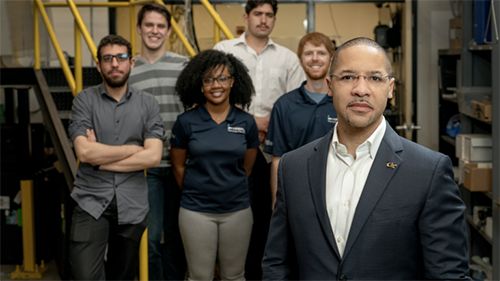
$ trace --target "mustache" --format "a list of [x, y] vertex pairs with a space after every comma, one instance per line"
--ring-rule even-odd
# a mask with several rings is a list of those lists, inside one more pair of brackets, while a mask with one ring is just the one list
[[265, 24], [263, 23], [257, 26], [258, 27], [259, 27], [263, 26], [267, 28], [270, 28]]
[[367, 100], [363, 97], [359, 97], [361, 98], [358, 98], [349, 102], [347, 106], [348, 107], [355, 103], [364, 103], [368, 104], [371, 108], [373, 108], [372, 104]]
[[122, 74], [126, 73], [125, 72], [120, 70], [116, 68], [112, 69], [111, 70], [107, 72], [107, 74], [111, 74], [112, 72], [116, 71]]

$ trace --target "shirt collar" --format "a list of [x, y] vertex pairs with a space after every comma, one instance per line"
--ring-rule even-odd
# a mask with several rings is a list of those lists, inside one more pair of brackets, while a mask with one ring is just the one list
[[[241, 36], [236, 39], [234, 45], [244, 44], [244, 45], [248, 46], [246, 42], [246, 37], [248, 33], [248, 31], [245, 31]], [[268, 47], [266, 46], [274, 46], [275, 44], [273, 40], [269, 37], [268, 36], [268, 41], [265, 48], [264, 49]]]
[[[368, 139], [362, 144], [357, 148], [368, 145], [369, 153], [371, 158], [374, 159], [377, 153], [381, 143], [386, 130], [386, 123], [385, 118], [386, 117], [382, 116], [382, 121], [381, 123]], [[339, 143], [338, 136], [337, 132], [338, 122], [335, 124], [334, 131], [331, 145], [334, 152], [337, 152], [338, 149], [337, 149], [339, 145], [340, 145], [344, 146], [340, 143]]]
[[297, 96], [297, 103], [302, 103], [319, 104], [317, 105], [322, 104], [328, 102], [333, 102], [333, 98], [328, 96], [326, 99], [324, 98], [318, 103], [317, 103], [314, 101], [308, 96], [306, 92], [305, 85], [307, 84], [307, 80], [305, 80], [301, 85], [299, 88], [299, 92], [300, 94], [301, 95]]
[[[204, 103], [198, 107], [198, 108], [202, 121], [206, 122], [212, 120], [212, 118], [206, 107]], [[229, 123], [233, 123], [233, 122], [235, 118], [235, 112], [234, 105], [230, 105], [230, 107], [231, 107], [227, 116], [225, 120], [226, 121]]]
[[[108, 93], [105, 84], [105, 82], [102, 82], [99, 87], [99, 92], [100, 90], [101, 95], [105, 95], [110, 98], [114, 100]], [[126, 97], [128, 100], [131, 96], [134, 89], [131, 87], [130, 86], [128, 82], [127, 85], [127, 92]]]

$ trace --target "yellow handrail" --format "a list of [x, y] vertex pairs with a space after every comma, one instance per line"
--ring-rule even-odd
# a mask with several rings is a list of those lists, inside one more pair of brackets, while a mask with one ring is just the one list
[[[154, 2], [155, 2], [165, 5], [161, 0], [139, 0], [127, 2], [75, 2], [72, 0], [66, 0], [67, 3], [59, 2], [52, 2], [42, 3], [43, 6], [52, 7], [58, 7], [69, 6], [75, 18], [75, 22], [79, 27], [82, 34], [86, 42], [95, 61], [97, 61], [96, 50], [97, 50], [86, 28], [80, 15], [77, 10], [76, 6], [91, 7], [130, 7], [130, 12], [131, 30], [130, 34], [133, 54], [136, 52], [135, 43], [135, 27], [133, 19], [135, 16], [134, 6]], [[215, 35], [215, 43], [220, 42], [220, 33], [215, 30], [220, 29], [229, 40], [235, 38], [209, 2], [208, 0], [200, 0], [214, 20], [218, 27], [214, 27]], [[186, 49], [186, 50], [192, 58], [196, 53], [187, 39], [182, 32], [173, 18], [172, 17], [171, 22], [172, 29], [176, 33]], [[40, 59], [36, 57], [37, 54], [35, 50], [35, 67], [37, 67], [37, 62], [40, 62]], [[40, 41], [36, 39], [37, 34], [35, 34], [35, 45]], [[37, 49], [39, 54], [39, 43]], [[40, 1], [36, 0], [34, 1], [38, 2]]]
[[177, 24], [173, 18], [171, 20], [171, 24], [172, 28], [174, 31], [176, 33], [186, 49], [186, 50], [191, 57], [193, 57], [197, 54], [196, 53], [187, 39], [181, 31], [177, 25]]
[[220, 27], [215, 23], [214, 24], [214, 45], [221, 41], [220, 31]]
[[134, 22], [135, 16], [135, 6], [133, 5], [129, 5], [129, 11], [130, 19], [129, 23], [130, 29], [130, 40], [132, 48], [132, 56], [135, 56], [136, 52], [135, 35], [135, 20]]
[[[69, 86], [74, 96], [78, 93], [75, 92], [76, 88], [75, 81], [68, 64], [65, 58], [60, 46], [45, 9], [41, 0], [34, 0], [45, 24], [50, 38], [51, 38], [55, 50], [61, 64], [62, 69]], [[37, 64], [35, 61], [35, 65], [40, 64], [39, 60]], [[37, 25], [37, 23], [34, 24]]]
[[76, 89], [75, 92], [78, 93], [83, 89], [82, 65], [82, 58], [81, 37], [81, 32], [75, 20], [74, 26], [75, 38], [75, 46], [74, 67], [74, 72], [76, 85]]
[[208, 0], [200, 0], [200, 1], [205, 7], [214, 20], [216, 24], [220, 27], [221, 31], [226, 35], [227, 39], [234, 39], [234, 37], [225, 24], [209, 2]]
[[91, 53], [91, 54], [96, 62], [98, 61], [97, 56], [97, 49], [80, 15], [73, 0], [66, 0], [75, 18], [75, 22], [78, 26], [86, 42]]
[[142, 5], [149, 4], [155, 2], [155, 0], [130, 0], [130, 4], [133, 5]]
[[140, 243], [140, 248], [139, 253], [140, 251], [139, 266], [139, 280], [141, 281], [145, 281], [149, 280], [148, 263], [148, 230], [147, 227], [143, 234]]
[[[112, 8], [123, 7], [128, 7], [131, 3], [127, 1], [122, 1], [124, 2], [75, 2], [76, 7], [77, 6], [86, 7], [108, 7]], [[45, 7], [63, 7], [68, 6], [68, 4], [64, 2], [45, 2], [43, 3]]]
[[[197, 54], [196, 53], [187, 39], [181, 31], [177, 25], [176, 21], [172, 18], [171, 19], [171, 25], [174, 32], [176, 33], [186, 49], [186, 50], [191, 57], [193, 57]], [[165, 4], [160, 0], [155, 0], [155, 2], [163, 5]]]

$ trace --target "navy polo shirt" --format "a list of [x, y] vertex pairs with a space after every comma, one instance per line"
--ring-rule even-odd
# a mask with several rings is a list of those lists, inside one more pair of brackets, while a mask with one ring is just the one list
[[264, 152], [280, 157], [285, 153], [298, 148], [325, 135], [333, 128], [337, 121], [337, 114], [333, 104], [333, 98], [326, 95], [318, 104], [305, 93], [305, 80], [300, 87], [280, 97], [274, 105], [271, 115], [265, 145]]
[[244, 168], [244, 160], [247, 149], [259, 147], [258, 130], [254, 118], [249, 114], [232, 105], [229, 113], [224, 122], [217, 124], [211, 117], [204, 104], [203, 104], [178, 116], [172, 130], [171, 146], [187, 150], [187, 160], [183, 185], [184, 189], [182, 195], [180, 204], [183, 208], [194, 211], [209, 213], [227, 213], [245, 209], [250, 206], [249, 192], [246, 172]]

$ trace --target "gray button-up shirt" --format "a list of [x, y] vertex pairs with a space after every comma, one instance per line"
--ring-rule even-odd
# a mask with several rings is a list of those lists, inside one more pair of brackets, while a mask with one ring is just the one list
[[[69, 136], [73, 141], [79, 136], [86, 136], [86, 129], [94, 129], [98, 143], [115, 146], [124, 145], [136, 145], [143, 146], [145, 139], [152, 138], [164, 140], [164, 130], [157, 100], [152, 95], [129, 86], [126, 93], [119, 102], [114, 99], [107, 93], [104, 83], [84, 90], [75, 97], [72, 108], [73, 112], [70, 117]], [[78, 169], [74, 188], [71, 196], [78, 204], [84, 210], [96, 219], [100, 217], [115, 195], [117, 200], [118, 224], [136, 224], [141, 222], [146, 216], [149, 209], [148, 202], [148, 191], [144, 170], [133, 172], [113, 172], [100, 170], [94, 171], [92, 165], [85, 163], [80, 163]]]

